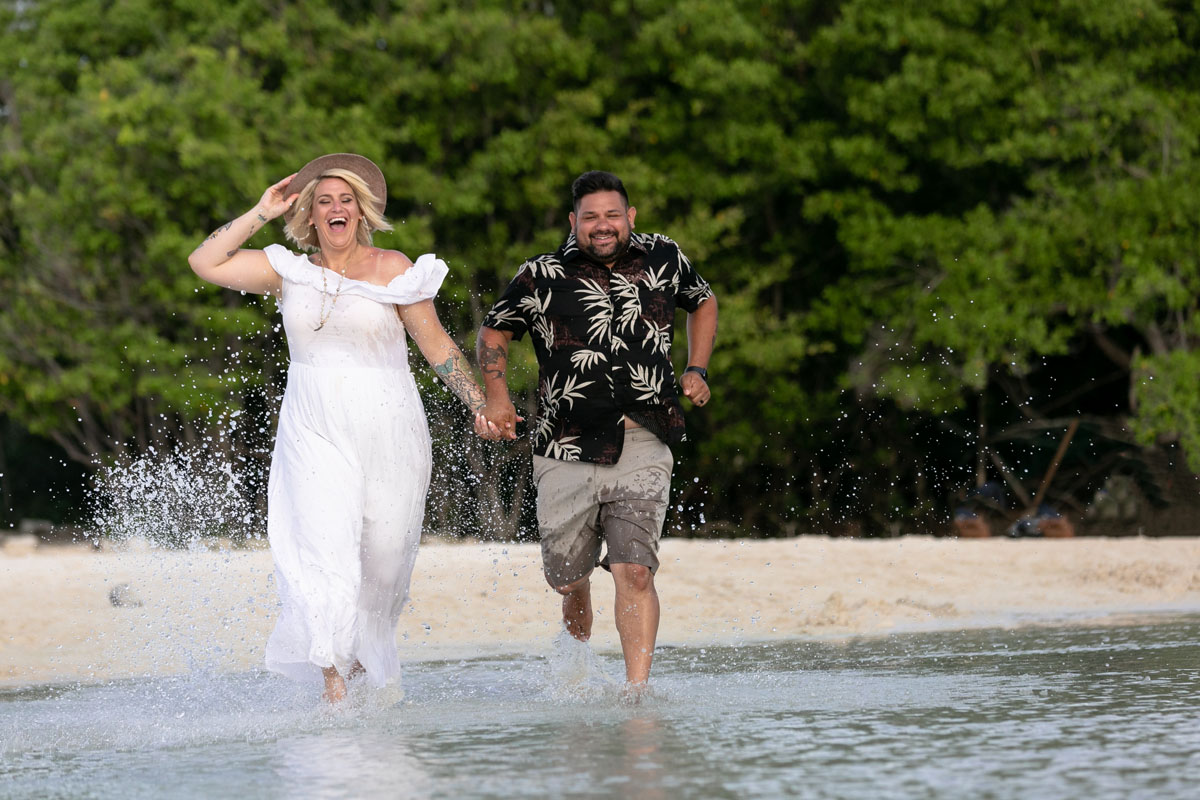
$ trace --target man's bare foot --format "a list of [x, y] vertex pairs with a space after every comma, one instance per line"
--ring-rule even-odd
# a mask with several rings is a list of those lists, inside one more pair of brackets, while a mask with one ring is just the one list
[[346, 685], [344, 680], [334, 667], [322, 669], [325, 682], [325, 689], [323, 695], [323, 699], [332, 704], [338, 703], [345, 699], [346, 695]]
[[558, 591], [563, 594], [562, 608], [564, 625], [571, 636], [580, 641], [589, 641], [593, 620], [589, 579], [585, 578], [567, 587], [559, 588]]
[[648, 682], [632, 683], [627, 682], [622, 686], [620, 696], [622, 704], [629, 705], [639, 705], [651, 695]]

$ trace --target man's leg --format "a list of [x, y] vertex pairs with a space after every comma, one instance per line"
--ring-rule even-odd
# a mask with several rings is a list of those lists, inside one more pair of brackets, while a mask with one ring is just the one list
[[593, 616], [590, 592], [590, 575], [599, 557], [602, 542], [597, 525], [599, 510], [594, 497], [594, 465], [578, 462], [565, 462], [534, 455], [533, 459], [534, 475], [538, 487], [537, 510], [544, 574], [549, 585], [562, 595], [562, 610], [564, 625], [572, 637], [585, 642], [591, 637]]
[[589, 640], [592, 628], [593, 618], [590, 589], [590, 577], [585, 577], [569, 585], [555, 588], [563, 597], [562, 604], [563, 622], [571, 636], [585, 642]]
[[600, 521], [608, 551], [601, 565], [612, 571], [615, 587], [615, 621], [625, 660], [627, 680], [634, 685], [643, 685], [648, 681], [660, 618], [660, 607], [653, 577], [659, 565], [658, 544], [665, 519], [673, 461], [670, 449], [648, 430], [638, 428], [626, 430], [623, 454], [617, 465], [604, 471], [598, 491], [601, 502]]
[[654, 577], [649, 568], [639, 564], [625, 563], [613, 563], [611, 569], [616, 588], [615, 611], [615, 621], [625, 661], [627, 681], [632, 684], [645, 684], [649, 678], [660, 615], [659, 599], [654, 584]]

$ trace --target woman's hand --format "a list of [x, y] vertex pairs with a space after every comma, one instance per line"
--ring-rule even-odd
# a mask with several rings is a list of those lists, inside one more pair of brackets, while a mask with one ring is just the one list
[[501, 435], [499, 429], [487, 419], [482, 410], [475, 412], [474, 421], [474, 431], [476, 435], [485, 440], [490, 441], [496, 441], [500, 439]]
[[264, 222], [274, 219], [284, 214], [291, 206], [299, 195], [299, 192], [290, 192], [285, 196], [283, 191], [292, 187], [288, 186], [297, 173], [293, 173], [270, 187], [264, 192], [257, 206], [258, 211], [262, 216]]

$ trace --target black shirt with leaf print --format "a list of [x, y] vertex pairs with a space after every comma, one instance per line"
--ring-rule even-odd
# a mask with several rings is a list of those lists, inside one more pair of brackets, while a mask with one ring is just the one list
[[633, 234], [628, 248], [611, 269], [592, 261], [578, 248], [573, 233], [557, 251], [527, 260], [483, 321], [484, 326], [512, 333], [515, 340], [530, 332], [539, 364], [539, 409], [533, 432], [533, 453], [550, 458], [608, 465], [617, 463], [622, 451], [625, 415], [651, 431], [669, 445], [685, 439], [685, 426], [670, 355], [676, 307], [692, 312], [713, 293], [674, 241], [659, 234]]

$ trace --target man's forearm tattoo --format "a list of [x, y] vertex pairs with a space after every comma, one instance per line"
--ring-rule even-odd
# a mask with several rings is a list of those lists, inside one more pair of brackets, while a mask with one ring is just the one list
[[485, 404], [485, 399], [481, 390], [468, 371], [465, 359], [461, 352], [457, 349], [442, 363], [433, 365], [434, 371], [453, 392], [473, 411], [479, 411]]
[[478, 352], [481, 370], [486, 377], [504, 379], [506, 375], [507, 357], [507, 352], [505, 348], [500, 346], [479, 345]]

